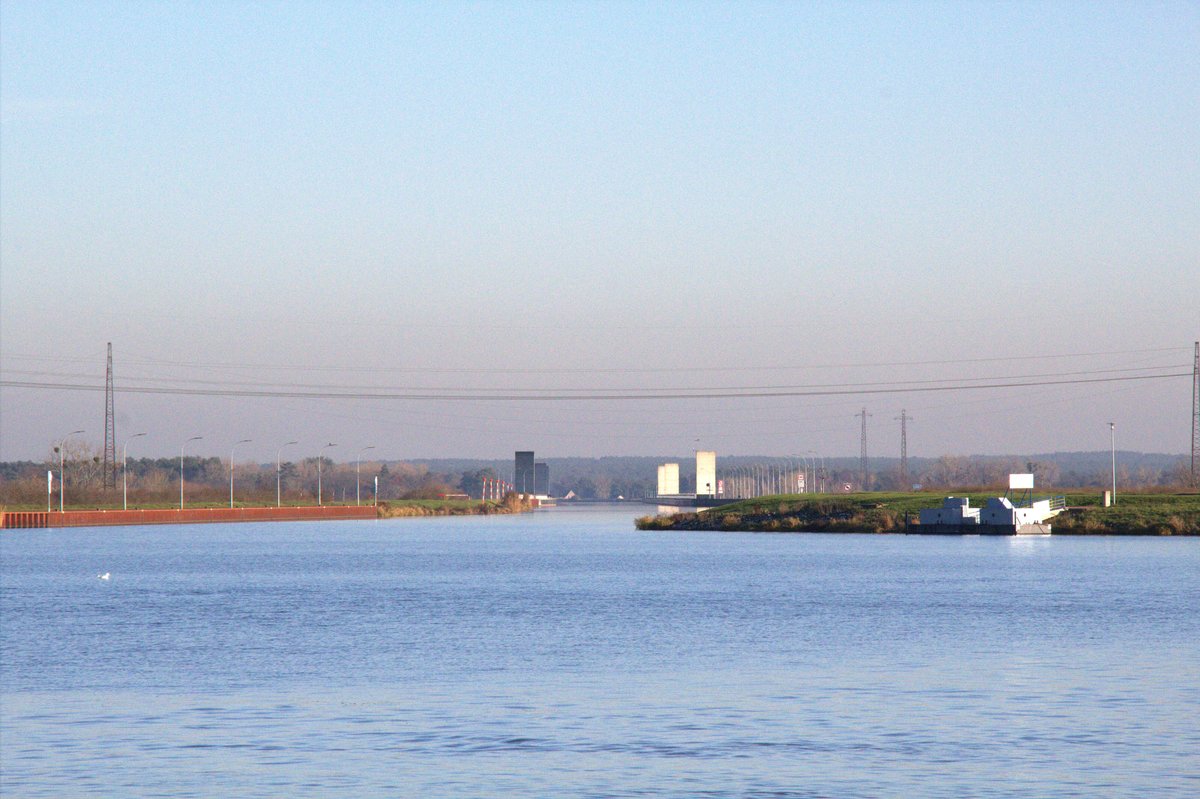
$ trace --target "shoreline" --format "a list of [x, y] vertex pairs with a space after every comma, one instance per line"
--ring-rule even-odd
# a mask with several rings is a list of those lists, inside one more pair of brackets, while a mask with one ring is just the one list
[[[917, 519], [921, 507], [937, 507], [944, 495], [928, 493], [860, 494], [834, 495], [780, 495], [751, 499], [704, 511], [641, 517], [634, 522], [639, 531], [714, 531], [780, 533], [834, 533], [942, 535], [978, 535], [984, 531], [943, 532], [922, 531]], [[1051, 535], [1164, 536], [1200, 537], [1200, 494], [1126, 494], [1118, 506], [1101, 507], [1099, 498], [1091, 494], [1067, 493], [1069, 508], [1050, 519]], [[995, 495], [970, 491], [973, 502]]]
[[376, 505], [269, 506], [245, 507], [122, 509], [99, 509], [54, 511], [0, 510], [0, 530], [154, 525], [171, 524], [353, 520], [371, 520], [415, 517], [504, 514], [523, 512], [529, 506], [518, 503], [448, 502], [414, 500], [386, 502]]

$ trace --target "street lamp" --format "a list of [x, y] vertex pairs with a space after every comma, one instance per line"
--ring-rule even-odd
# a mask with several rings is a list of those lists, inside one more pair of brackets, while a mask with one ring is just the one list
[[[811, 463], [811, 478], [806, 481], [806, 492], [820, 493], [820, 476], [818, 460], [820, 457], [815, 450], [807, 450], [805, 454], [805, 459]], [[811, 459], [806, 456], [812, 455]]]
[[195, 436], [188, 439], [181, 444], [180, 457], [180, 510], [184, 510], [184, 466], [183, 456], [185, 444], [190, 442], [203, 439], [203, 436]]
[[121, 450], [123, 454], [122, 459], [123, 491], [123, 509], [127, 511], [127, 445], [131, 439], [148, 435], [144, 432], [133, 435], [126, 439]]
[[282, 449], [288, 446], [297, 444], [299, 441], [288, 441], [277, 450], [277, 507], [281, 507], [281, 455]]
[[232, 509], [234, 505], [234, 451], [239, 444], [246, 443], [250, 443], [253, 440], [245, 439], [237, 442], [231, 447], [230, 468], [230, 508]]
[[368, 446], [360, 450], [356, 458], [356, 506], [360, 505], [360, 471], [361, 455], [365, 452], [376, 448], [373, 446]]
[[1117, 489], [1115, 463], [1115, 422], [1110, 422], [1110, 429], [1112, 468], [1112, 503], [1115, 507], [1117, 500]]
[[[813, 450], [806, 451], [813, 455], [813, 465], [815, 489], [815, 493], [823, 493], [822, 478], [822, 472], [825, 472], [825, 465], [824, 456], [819, 454]], [[818, 467], [817, 463], [818, 457], [820, 460], [820, 466]]]
[[83, 430], [76, 430], [68, 434], [61, 439], [59, 443], [58, 449], [60, 457], [60, 513], [64, 512], [64, 492], [65, 488], [64, 469], [64, 450], [65, 442], [70, 436], [86, 432]]
[[[318, 460], [318, 505], [322, 506], [322, 489], [321, 480], [323, 455], [319, 455]], [[331, 442], [326, 444], [322, 449], [322, 453], [325, 448], [335, 447], [337, 445]]]

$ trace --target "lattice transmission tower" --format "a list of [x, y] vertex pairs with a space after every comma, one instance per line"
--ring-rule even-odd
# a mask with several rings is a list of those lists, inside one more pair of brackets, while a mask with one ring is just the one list
[[900, 417], [894, 417], [901, 422], [900, 472], [902, 486], [906, 491], [909, 484], [907, 461], [907, 438], [906, 433], [907, 421], [912, 420], [912, 417], [908, 416], [905, 409], [902, 409]]
[[116, 484], [115, 433], [113, 373], [112, 345], [110, 341], [107, 346], [107, 362], [106, 377], [105, 434], [102, 475], [104, 489], [114, 489]]
[[855, 414], [856, 418], [861, 417], [861, 436], [860, 459], [860, 479], [861, 491], [869, 491], [868, 482], [869, 477], [868, 470], [867, 441], [867, 419], [872, 414], [868, 414], [864, 406], [859, 414]]
[[1190, 482], [1193, 487], [1200, 485], [1200, 463], [1198, 463], [1198, 455], [1200, 455], [1200, 342], [1196, 342], [1194, 353], [1193, 378], [1192, 427]]

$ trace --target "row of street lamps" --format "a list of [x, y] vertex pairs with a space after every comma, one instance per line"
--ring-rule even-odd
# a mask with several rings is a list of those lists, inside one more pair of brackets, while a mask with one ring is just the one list
[[[72, 436], [84, 433], [84, 430], [75, 430], [60, 439], [57, 449], [60, 457], [59, 482], [59, 513], [64, 511], [65, 481], [64, 477], [65, 455], [65, 443]], [[140, 432], [128, 437], [122, 445], [123, 510], [128, 510], [128, 486], [127, 451], [129, 442], [135, 438], [146, 436], [146, 432]], [[184, 510], [184, 453], [187, 443], [203, 440], [204, 436], [193, 436], [182, 442], [180, 449], [180, 496], [179, 509]], [[230, 461], [230, 489], [229, 508], [234, 508], [234, 454], [237, 446], [246, 443], [253, 443], [251, 439], [238, 440], [231, 448]], [[365, 446], [356, 455], [356, 505], [361, 505], [361, 458], [364, 453], [377, 447], [374, 446]], [[281, 507], [281, 455], [283, 448], [300, 443], [294, 440], [285, 443], [277, 451], [276, 475], [277, 479], [277, 507]], [[318, 460], [318, 505], [323, 505], [322, 488], [322, 455]], [[47, 512], [51, 511], [51, 492], [48, 492], [48, 501]], [[322, 450], [337, 446], [334, 442], [325, 444]]]
[[823, 481], [828, 474], [825, 468], [825, 458], [809, 449], [806, 454], [788, 456], [783, 464], [755, 464], [737, 467], [726, 473], [727, 491], [731, 496], [741, 497], [760, 496], [766, 493], [790, 493], [794, 490], [800, 493], [824, 492]]

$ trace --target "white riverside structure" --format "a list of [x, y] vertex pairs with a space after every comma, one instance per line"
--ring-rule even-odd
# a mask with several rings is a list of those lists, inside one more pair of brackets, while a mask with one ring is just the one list
[[697, 497], [715, 498], [718, 493], [718, 485], [716, 475], [716, 451], [696, 451], [696, 479], [695, 492]]
[[988, 498], [983, 508], [971, 508], [969, 499], [964, 497], [946, 497], [941, 508], [923, 509], [919, 512], [919, 527], [914, 531], [921, 534], [978, 535], [1051, 535], [1051, 519], [1065, 508], [1064, 498], [1032, 500], [1033, 474], [1011, 474], [1009, 495], [1015, 490], [1025, 491], [1018, 500], [1021, 504], [1015, 504], [1009, 496]]
[[657, 492], [657, 496], [679, 496], [679, 463], [666, 463], [658, 465]]
[[713, 507], [737, 501], [725, 496], [717, 479], [716, 462], [716, 451], [696, 451], [696, 493], [680, 494], [679, 463], [666, 463], [658, 465], [657, 489], [656, 497], [647, 501], [651, 504], [680, 507]]

